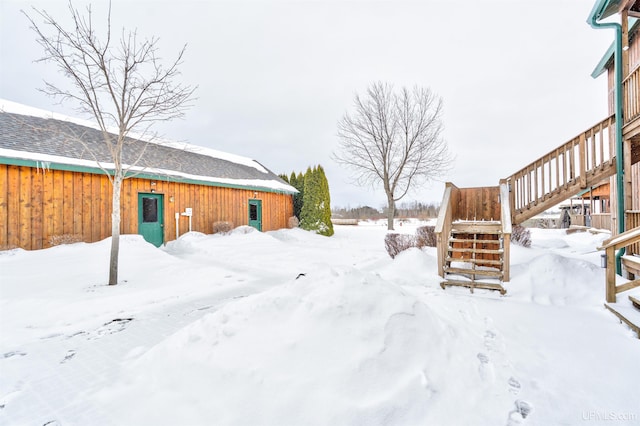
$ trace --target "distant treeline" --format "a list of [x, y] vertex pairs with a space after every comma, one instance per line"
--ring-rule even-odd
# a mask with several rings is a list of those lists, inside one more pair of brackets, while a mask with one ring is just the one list
[[[409, 218], [428, 219], [437, 217], [439, 210], [439, 206], [433, 203], [426, 203], [414, 202], [408, 203], [404, 202], [396, 205], [394, 218]], [[355, 208], [347, 207], [340, 207], [332, 208], [332, 217], [337, 218], [366, 220], [367, 219], [382, 219], [387, 217], [386, 214], [387, 210], [386, 206], [382, 208], [378, 209], [368, 206], [360, 206]]]

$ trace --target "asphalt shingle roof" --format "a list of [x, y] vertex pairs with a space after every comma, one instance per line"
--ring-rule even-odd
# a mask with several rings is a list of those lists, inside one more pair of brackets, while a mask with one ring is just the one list
[[[8, 112], [0, 111], [0, 148], [63, 157], [71, 159], [105, 163], [113, 163], [108, 147], [99, 130], [72, 122], [51, 118], [45, 118]], [[189, 149], [179, 149], [175, 147], [128, 138], [123, 151], [123, 164], [165, 170], [169, 177], [172, 171], [210, 178], [241, 180], [272, 181], [281, 185], [288, 185], [281, 178], [257, 162], [257, 167], [262, 167], [264, 172], [257, 168], [209, 155], [192, 152], [196, 147], [189, 145]], [[296, 192], [292, 187], [290, 191], [285, 189], [284, 192]], [[250, 186], [265, 186], [258, 183]]]

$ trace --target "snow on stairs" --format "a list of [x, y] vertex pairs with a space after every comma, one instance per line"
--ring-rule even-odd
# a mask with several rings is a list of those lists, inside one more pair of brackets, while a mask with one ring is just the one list
[[620, 302], [614, 303], [605, 303], [605, 307], [615, 315], [617, 316], [620, 321], [628, 326], [631, 330], [635, 332], [638, 338], [640, 339], [640, 293], [628, 296], [628, 299], [624, 299]]
[[496, 290], [503, 294], [507, 293], [502, 284], [504, 277], [504, 241], [502, 233], [502, 224], [498, 221], [459, 221], [453, 222], [448, 240], [447, 253], [444, 269], [444, 280], [440, 285], [444, 289], [448, 286], [458, 286], [470, 288], [471, 292], [476, 288]]

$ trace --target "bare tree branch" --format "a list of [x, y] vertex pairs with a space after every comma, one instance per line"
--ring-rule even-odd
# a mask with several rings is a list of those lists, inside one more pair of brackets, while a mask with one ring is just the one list
[[388, 200], [388, 228], [393, 229], [394, 203], [400, 200], [414, 187], [442, 176], [451, 167], [452, 159], [446, 143], [441, 136], [443, 128], [441, 119], [442, 109], [442, 100], [426, 88], [414, 87], [412, 91], [404, 87], [397, 93], [390, 84], [378, 82], [370, 85], [364, 98], [356, 95], [354, 101], [354, 110], [352, 114], [346, 113], [338, 123], [339, 150], [333, 154], [334, 160], [352, 169], [354, 181], [360, 185], [382, 185]]
[[94, 26], [91, 7], [87, 7], [84, 15], [69, 2], [68, 7], [72, 23], [68, 30], [46, 11], [33, 8], [32, 16], [22, 11], [29, 21], [45, 54], [38, 62], [53, 62], [70, 83], [70, 88], [46, 81], [42, 91], [62, 102], [71, 102], [81, 114], [88, 116], [97, 124], [102, 133], [102, 140], [108, 148], [114, 167], [113, 173], [107, 173], [113, 186], [112, 219], [112, 245], [109, 284], [117, 284], [117, 264], [120, 222], [120, 190], [123, 179], [131, 175], [127, 170], [139, 162], [144, 152], [140, 152], [134, 160], [123, 158], [124, 148], [133, 133], [139, 139], [152, 139], [156, 135], [150, 131], [153, 124], [181, 117], [190, 106], [196, 88], [178, 82], [179, 68], [182, 64], [186, 46], [181, 49], [176, 59], [166, 68], [158, 54], [158, 39], [154, 37], [140, 42], [136, 31], [122, 30], [119, 44], [112, 41], [111, 3], [108, 8], [105, 33], [101, 40]]

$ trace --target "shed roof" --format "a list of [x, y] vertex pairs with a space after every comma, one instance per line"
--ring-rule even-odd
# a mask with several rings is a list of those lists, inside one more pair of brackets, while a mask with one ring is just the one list
[[[38, 167], [66, 166], [80, 171], [113, 170], [113, 161], [101, 132], [87, 122], [49, 113], [6, 101], [0, 101], [0, 163], [32, 165]], [[298, 191], [255, 160], [194, 145], [171, 142], [151, 142], [140, 139], [128, 138], [123, 151], [123, 161], [131, 172], [147, 177], [206, 184], [285, 193], [295, 193]]]

